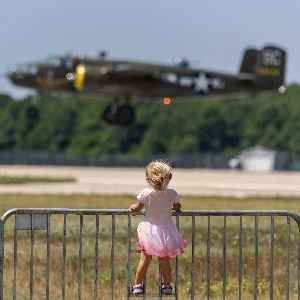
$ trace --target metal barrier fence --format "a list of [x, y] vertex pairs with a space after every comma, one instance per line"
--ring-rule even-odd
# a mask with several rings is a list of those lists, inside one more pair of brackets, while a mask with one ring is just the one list
[[[4, 214], [0, 221], [0, 299], [128, 299], [136, 296], [130, 295], [129, 288], [133, 281], [139, 259], [136, 228], [142, 214], [124, 210], [57, 209], [13, 209]], [[171, 296], [162, 296], [160, 290], [161, 276], [157, 261], [152, 260], [144, 284], [146, 292], [140, 297], [144, 299], [169, 297], [178, 299], [300, 299], [300, 217], [292, 212], [284, 211], [193, 211], [173, 212], [174, 221], [187, 242], [187, 247], [182, 255], [171, 261], [174, 292]]]

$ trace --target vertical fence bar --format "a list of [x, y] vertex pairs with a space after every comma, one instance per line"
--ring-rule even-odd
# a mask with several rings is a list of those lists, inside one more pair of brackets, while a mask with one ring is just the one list
[[287, 215], [286, 233], [286, 284], [285, 282], [286, 290], [286, 299], [288, 300], [289, 298], [289, 293], [290, 287], [289, 283], [290, 279], [290, 274], [289, 270], [290, 266], [290, 217], [288, 216]]
[[254, 273], [255, 273], [254, 284], [254, 299], [257, 300], [258, 294], [258, 217], [259, 216], [255, 215], [255, 256], [254, 260], [255, 264], [255, 268]]
[[[17, 268], [18, 258], [17, 254], [18, 242], [18, 232], [16, 228], [16, 224], [15, 223], [14, 230], [14, 267], [13, 284], [13, 300], [16, 300], [16, 296], [17, 290], [16, 286], [17, 278]], [[17, 217], [17, 213], [15, 216], [15, 220]]]
[[158, 269], [159, 275], [158, 290], [158, 299], [161, 300], [162, 300], [162, 292], [161, 288], [162, 276], [161, 267], [159, 263]]
[[95, 235], [95, 252], [94, 269], [94, 278], [95, 276], [94, 283], [94, 299], [97, 300], [98, 298], [98, 267], [99, 267], [98, 263], [98, 259], [99, 241], [99, 216], [100, 215], [96, 214], [95, 223], [96, 230]]
[[66, 234], [67, 218], [67, 214], [64, 214], [63, 227], [63, 234], [62, 241], [63, 245], [62, 254], [62, 299], [65, 300], [65, 282], [66, 264]]
[[112, 224], [112, 230], [111, 247], [111, 256], [110, 260], [111, 278], [110, 290], [111, 296], [111, 300], [113, 300], [114, 296], [114, 256], [115, 238], [115, 214], [112, 214], [112, 220], [111, 218]]
[[130, 278], [131, 270], [131, 265], [130, 261], [131, 257], [131, 229], [131, 215], [128, 215], [127, 218], [127, 229], [128, 227], [127, 234], [127, 265], [126, 270], [127, 268], [126, 277], [126, 285], [127, 299], [129, 299], [130, 295], [130, 289], [131, 283], [130, 281], [131, 277]]
[[143, 288], [144, 292], [143, 296], [143, 300], [146, 299], [147, 287], [147, 276], [145, 276], [143, 283]]
[[242, 253], [243, 245], [243, 223], [242, 216], [240, 216], [239, 219], [239, 225], [238, 244], [238, 256], [239, 260], [238, 265], [238, 273], [239, 271], [238, 278], [239, 285], [238, 289], [238, 293], [239, 297], [237, 298], [240, 300], [242, 299], [242, 283], [243, 265], [243, 257]]
[[226, 226], [227, 228], [226, 221], [226, 216], [224, 216], [223, 233], [223, 266], [222, 271], [223, 283], [223, 287], [222, 291], [223, 295], [223, 300], [227, 299], [226, 298], [226, 289], [227, 271], [227, 263], [226, 265], [227, 257], [227, 249], [226, 245], [227, 241], [226, 235], [227, 231]]
[[274, 292], [274, 216], [271, 216], [271, 224], [270, 241], [270, 274], [269, 278], [270, 282], [270, 300], [273, 300]]
[[195, 295], [194, 296], [194, 291], [195, 285], [194, 287], [195, 275], [195, 217], [193, 214], [192, 219], [192, 235], [191, 248], [192, 246], [191, 253], [192, 257], [191, 262], [191, 299], [193, 300]]
[[33, 282], [33, 278], [34, 260], [34, 223], [33, 218], [34, 220], [34, 214], [30, 214], [31, 218], [31, 230], [30, 228], [31, 233], [31, 237], [30, 254], [30, 299], [32, 300], [33, 298], [33, 290], [34, 286]]
[[211, 236], [210, 220], [210, 216], [208, 216], [207, 219], [207, 224], [208, 222], [207, 229], [207, 255], [206, 259], [207, 265], [207, 283], [206, 287], [207, 291], [206, 292], [207, 296], [207, 300], [211, 299], [210, 298], [210, 263], [210, 250]]
[[144, 292], [143, 296], [143, 300], [146, 299], [147, 287], [147, 277], [144, 278], [143, 287]]
[[80, 217], [80, 221], [79, 236], [79, 247], [78, 260], [79, 258], [78, 267], [78, 300], [82, 299], [81, 298], [81, 292], [82, 274], [82, 243], [83, 225], [83, 216], [81, 213]]
[[47, 216], [47, 239], [47, 253], [46, 270], [46, 299], [50, 299], [49, 287], [50, 275], [50, 213], [48, 213]]
[[[178, 287], [179, 289], [178, 282], [178, 257], [176, 257], [175, 260], [175, 286], [174, 284], [175, 292], [175, 300], [178, 300]], [[179, 231], [180, 228], [179, 227], [179, 216], [177, 213], [176, 218], [176, 225]]]

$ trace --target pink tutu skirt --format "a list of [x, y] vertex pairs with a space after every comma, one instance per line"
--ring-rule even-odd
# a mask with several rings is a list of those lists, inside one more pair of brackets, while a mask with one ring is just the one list
[[186, 243], [183, 239], [178, 230], [174, 222], [172, 220], [165, 224], [158, 224], [158, 225], [143, 221], [140, 222], [137, 229], [140, 249], [146, 253], [147, 255], [151, 255], [159, 257], [165, 257], [174, 258], [178, 256], [183, 253], [183, 248], [186, 247]]

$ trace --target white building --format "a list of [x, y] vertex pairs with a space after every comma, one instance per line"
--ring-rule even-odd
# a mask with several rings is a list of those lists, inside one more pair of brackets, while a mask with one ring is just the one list
[[254, 172], [272, 172], [275, 168], [275, 163], [276, 151], [259, 145], [246, 149], [240, 152], [237, 157], [233, 158], [229, 160], [229, 168], [237, 168], [241, 169], [245, 171]]

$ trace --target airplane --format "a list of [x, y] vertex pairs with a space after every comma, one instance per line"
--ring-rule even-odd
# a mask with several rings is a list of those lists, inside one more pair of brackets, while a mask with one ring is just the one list
[[[220, 95], [225, 95], [245, 93], [256, 94], [257, 92], [277, 90], [281, 93], [285, 91], [284, 81], [285, 77], [286, 51], [276, 45], [266, 45], [261, 50], [250, 48], [245, 49], [241, 62], [239, 72], [235, 75], [208, 70], [201, 68], [190, 67], [188, 60], [178, 59], [174, 65], [167, 65], [132, 61], [107, 59], [106, 52], [102, 51], [97, 58], [88, 58], [81, 54], [74, 56], [68, 54], [63, 56], [53, 55], [44, 61], [24, 64], [12, 65], [7, 76], [14, 85], [35, 89], [39, 94], [55, 92], [69, 92], [87, 95], [102, 95], [114, 97], [116, 101], [103, 111], [103, 119], [109, 124], [117, 124], [123, 126], [135, 123], [135, 110], [130, 103], [131, 97], [162, 97], [165, 104], [170, 104], [172, 97], [180, 97]], [[38, 114], [37, 109], [33, 106], [29, 108], [28, 115], [33, 118]], [[125, 100], [124, 104], [119, 105], [119, 98]]]

